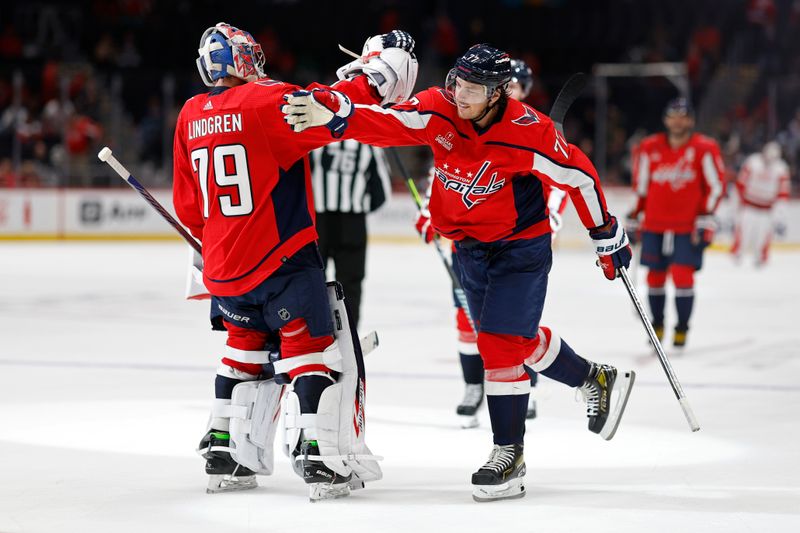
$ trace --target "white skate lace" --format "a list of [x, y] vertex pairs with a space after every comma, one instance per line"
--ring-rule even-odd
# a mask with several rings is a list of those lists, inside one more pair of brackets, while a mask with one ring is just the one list
[[594, 381], [588, 381], [578, 389], [584, 401], [587, 405], [587, 416], [591, 417], [593, 416], [597, 416], [599, 411], [599, 391]]
[[500, 472], [505, 470], [513, 464], [515, 457], [514, 444], [502, 446], [498, 445], [494, 446], [488, 460], [480, 469], [491, 470], [496, 472]]
[[463, 405], [474, 406], [479, 404], [483, 396], [483, 386], [480, 384], [467, 384], [465, 390], [465, 394], [463, 399], [461, 403]]

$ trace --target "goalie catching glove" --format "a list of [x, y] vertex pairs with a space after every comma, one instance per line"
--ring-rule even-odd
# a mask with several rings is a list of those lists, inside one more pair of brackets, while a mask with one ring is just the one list
[[628, 268], [631, 262], [632, 254], [627, 235], [614, 216], [610, 216], [608, 222], [602, 226], [590, 230], [590, 236], [595, 247], [595, 251], [599, 257], [598, 263], [607, 279], [614, 280], [617, 276], [617, 270], [623, 267]]
[[341, 67], [337, 71], [337, 75], [340, 80], [348, 80], [358, 75], [364, 74], [369, 80], [371, 85], [375, 87], [382, 98], [381, 105], [389, 105], [405, 101], [409, 99], [416, 81], [418, 66], [417, 60], [413, 52], [415, 44], [414, 40], [409, 33], [401, 30], [395, 30], [388, 33], [368, 38], [363, 47], [362, 56]]

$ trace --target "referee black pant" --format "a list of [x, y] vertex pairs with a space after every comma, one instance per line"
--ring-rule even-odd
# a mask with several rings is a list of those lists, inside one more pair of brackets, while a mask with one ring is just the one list
[[335, 271], [335, 279], [342, 285], [349, 314], [357, 327], [359, 322], [362, 290], [362, 283], [365, 276], [366, 249], [367, 245], [366, 213], [357, 213], [326, 212], [317, 214], [316, 226], [319, 237], [319, 248], [326, 268], [329, 258], [333, 260]]

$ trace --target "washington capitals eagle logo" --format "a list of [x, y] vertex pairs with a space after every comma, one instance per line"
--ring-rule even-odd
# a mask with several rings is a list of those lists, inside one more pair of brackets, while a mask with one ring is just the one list
[[453, 191], [461, 195], [464, 205], [469, 209], [483, 202], [490, 195], [502, 189], [505, 183], [505, 179], [498, 179], [498, 173], [494, 172], [488, 182], [482, 185], [481, 180], [492, 162], [484, 161], [479, 170], [474, 174], [471, 172], [466, 172], [466, 176], [462, 176], [462, 170], [456, 167], [452, 173], [447, 163], [442, 164], [442, 168], [436, 167], [435, 172], [437, 178], [442, 184], [445, 191]]
[[538, 116], [533, 110], [526, 106], [524, 106], [525, 113], [519, 117], [511, 121], [516, 125], [526, 126], [534, 124], [541, 122]]

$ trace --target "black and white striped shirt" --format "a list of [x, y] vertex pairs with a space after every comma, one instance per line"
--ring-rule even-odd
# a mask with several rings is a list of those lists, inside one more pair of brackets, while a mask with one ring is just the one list
[[326, 212], [369, 213], [377, 209], [388, 199], [391, 188], [388, 167], [382, 150], [353, 140], [346, 140], [341, 142], [331, 144], [313, 151], [311, 155], [312, 178], [316, 212]]

